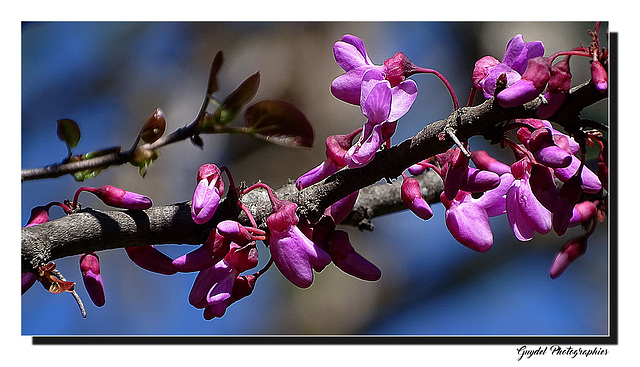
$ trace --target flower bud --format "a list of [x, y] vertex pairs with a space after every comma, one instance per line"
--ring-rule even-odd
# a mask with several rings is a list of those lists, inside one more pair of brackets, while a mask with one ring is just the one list
[[410, 60], [410, 59], [401, 52], [398, 52], [391, 58], [384, 61], [384, 65], [386, 68], [386, 78], [390, 83], [392, 87], [396, 86], [405, 80], [405, 78], [411, 75], [415, 72], [415, 66]]
[[381, 272], [379, 268], [356, 252], [350, 243], [347, 232], [336, 230], [329, 235], [327, 247], [327, 251], [338, 268], [347, 273], [358, 278], [369, 281], [375, 281], [381, 278]]
[[92, 191], [101, 201], [110, 206], [134, 210], [144, 210], [150, 208], [152, 205], [151, 199], [143, 195], [128, 191], [109, 185], [104, 185]]
[[608, 76], [606, 71], [600, 62], [597, 58], [592, 61], [591, 66], [591, 70], [592, 80], [596, 87], [599, 92], [603, 93], [607, 90], [608, 84]]
[[538, 97], [544, 89], [550, 78], [550, 59], [542, 57], [536, 57], [528, 61], [526, 71], [522, 74], [522, 78], [514, 83], [510, 86], [499, 93], [497, 97], [499, 104], [505, 108], [510, 108], [522, 105]]
[[555, 258], [550, 270], [550, 277], [554, 279], [560, 276], [573, 261], [586, 252], [588, 236], [582, 236], [573, 238], [566, 243]]
[[528, 143], [528, 147], [537, 161], [551, 168], [558, 168], [570, 166], [572, 159], [572, 155], [562, 148], [555, 144], [551, 130], [547, 128], [541, 128], [536, 130], [531, 134], [531, 138]]
[[222, 196], [224, 192], [224, 183], [221, 178], [220, 171], [218, 167], [212, 164], [205, 164], [200, 167], [197, 176], [198, 183], [194, 193], [191, 205], [191, 216], [195, 223], [199, 224], [203, 224], [210, 220], [214, 215]]
[[433, 212], [422, 196], [418, 181], [414, 178], [406, 177], [403, 181], [401, 188], [401, 197], [404, 204], [416, 215], [424, 220], [428, 220], [433, 216]]
[[126, 247], [125, 250], [129, 258], [137, 265], [142, 268], [159, 274], [172, 275], [176, 273], [177, 271], [172, 263], [173, 259], [164, 254], [150, 244], [145, 246], [138, 246]]
[[547, 118], [553, 115], [560, 107], [566, 98], [571, 86], [571, 75], [569, 65], [569, 55], [565, 59], [552, 66], [550, 70], [551, 75], [548, 84], [547, 92], [544, 96], [547, 103], [543, 103], [538, 107], [537, 114], [540, 118]]
[[99, 257], [94, 253], [84, 253], [80, 259], [80, 265], [83, 281], [86, 289], [91, 299], [96, 306], [100, 307], [105, 304], [105, 297], [104, 288], [100, 272]]
[[35, 282], [37, 279], [37, 275], [31, 272], [24, 272], [22, 273], [21, 274], [21, 285], [22, 293], [20, 294], [23, 294], [32, 287]]

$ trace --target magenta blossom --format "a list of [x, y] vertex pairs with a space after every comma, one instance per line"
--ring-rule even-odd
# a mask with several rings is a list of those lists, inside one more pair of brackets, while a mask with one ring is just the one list
[[[258, 263], [258, 255], [257, 250], [254, 245], [241, 247], [235, 243], [231, 245], [231, 251], [221, 260], [212, 267], [200, 271], [194, 282], [192, 289], [189, 295], [189, 301], [195, 308], [205, 308], [205, 313], [205, 318], [209, 319], [222, 316], [231, 302], [234, 286], [240, 273], [255, 267]], [[210, 311], [206, 311], [207, 307]]]
[[476, 63], [473, 74], [473, 83], [476, 88], [482, 90], [485, 98], [488, 99], [494, 96], [497, 81], [503, 73], [506, 77], [506, 86], [508, 87], [520, 80], [527, 67], [528, 60], [545, 55], [543, 43], [538, 41], [530, 42], [525, 42], [521, 34], [518, 34], [508, 42], [502, 62], [490, 56], [485, 56]]
[[191, 216], [195, 223], [199, 224], [203, 224], [210, 220], [214, 215], [222, 196], [224, 192], [224, 182], [222, 181], [219, 168], [213, 164], [205, 164], [200, 167], [198, 171], [197, 178], [198, 183], [193, 196], [191, 207]]
[[331, 85], [332, 94], [339, 99], [352, 104], [358, 105], [362, 103], [361, 94], [362, 82], [366, 73], [373, 70], [377, 80], [388, 80], [391, 87], [395, 88], [406, 89], [406, 84], [412, 84], [414, 88], [416, 83], [410, 80], [405, 80], [404, 76], [411, 72], [408, 68], [406, 57], [402, 58], [397, 54], [391, 59], [385, 61], [384, 65], [374, 65], [371, 61], [367, 53], [362, 40], [352, 35], [344, 35], [341, 40], [335, 43], [334, 48], [334, 54], [336, 61], [345, 71], [345, 73], [335, 78]]
[[384, 79], [384, 74], [376, 69], [366, 71], [362, 78], [360, 100], [361, 111], [368, 120], [363, 127], [359, 141], [349, 149], [345, 157], [348, 167], [353, 168], [363, 166], [370, 162], [381, 145], [392, 136], [395, 131], [395, 122], [408, 112], [417, 95], [417, 87], [414, 81], [408, 80], [392, 88], [390, 82]]
[[381, 278], [381, 270], [356, 252], [350, 243], [347, 232], [339, 230], [334, 230], [329, 233], [327, 240], [327, 251], [335, 265], [343, 271], [358, 278], [369, 281], [375, 281]]
[[459, 190], [454, 200], [447, 200], [443, 192], [441, 195], [441, 201], [446, 208], [445, 217], [445, 222], [451, 234], [457, 241], [473, 250], [480, 252], [485, 252], [489, 250], [493, 243], [493, 235], [490, 226], [489, 217], [496, 216], [504, 214], [506, 207], [506, 199], [505, 195], [513, 183], [513, 175], [506, 173], [500, 176], [500, 184], [494, 189], [487, 191], [479, 198], [473, 198], [469, 192]]
[[269, 246], [272, 258], [276, 266], [289, 281], [298, 287], [305, 288], [309, 287], [313, 281], [313, 270], [320, 271], [331, 262], [331, 257], [301, 232], [297, 225], [299, 220], [295, 212], [297, 207], [296, 203], [286, 202], [280, 207], [275, 209], [276, 211], [267, 218], [267, 223], [270, 233]]
[[415, 214], [423, 220], [429, 220], [433, 215], [433, 211], [422, 196], [419, 184], [417, 180], [403, 175], [403, 182], [401, 186], [401, 198], [404, 204]]
[[345, 158], [347, 151], [350, 147], [353, 139], [362, 129], [358, 129], [347, 135], [334, 135], [327, 137], [325, 142], [326, 148], [325, 153], [327, 157], [320, 165], [301, 176], [296, 181], [296, 187], [301, 190], [318, 182], [330, 176], [347, 165], [347, 161]]
[[128, 256], [135, 264], [144, 269], [153, 272], [166, 275], [174, 275], [177, 271], [172, 264], [172, 259], [160, 251], [152, 245], [144, 245], [142, 246], [134, 246], [126, 247], [125, 250]]
[[497, 99], [501, 107], [510, 108], [520, 106], [538, 97], [544, 90], [551, 76], [550, 70], [551, 66], [551, 59], [542, 57], [536, 57], [528, 60], [527, 67], [520, 79], [510, 85], [505, 89], [498, 93]]
[[91, 299], [96, 306], [100, 307], [105, 304], [105, 295], [104, 288], [100, 272], [99, 258], [94, 252], [83, 254], [80, 259], [80, 265], [83, 281], [86, 289]]
[[80, 192], [85, 191], [91, 192], [107, 205], [120, 208], [135, 210], [144, 210], [149, 208], [152, 206], [152, 202], [149, 197], [136, 193], [127, 191], [110, 185], [104, 185], [98, 188], [88, 187], [82, 187], [75, 192], [74, 204], [77, 203], [77, 199]]

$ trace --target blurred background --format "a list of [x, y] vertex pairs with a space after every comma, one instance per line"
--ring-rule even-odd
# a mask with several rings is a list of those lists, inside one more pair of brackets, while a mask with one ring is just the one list
[[[203, 151], [186, 141], [164, 147], [144, 179], [132, 165], [113, 167], [80, 184], [70, 176], [22, 183], [21, 226], [26, 224], [32, 207], [71, 198], [78, 187], [109, 184], [150, 196], [156, 206], [191, 200], [198, 166], [207, 163], [229, 166], [237, 183], [263, 181], [276, 188], [314, 167], [324, 159], [324, 139], [331, 134], [351, 132], [364, 122], [360, 109], [337, 100], [330, 93], [330, 82], [343, 71], [334, 61], [332, 45], [346, 33], [361, 37], [374, 64], [379, 64], [400, 50], [419, 66], [437, 69], [450, 80], [462, 106], [468, 99], [474, 62], [487, 54], [502, 59], [507, 41], [520, 32], [527, 41], [542, 40], [547, 54], [589, 44], [593, 23], [516, 23], [324, 22], [142, 23], [22, 23], [22, 168], [36, 168], [59, 162], [67, 155], [67, 148], [56, 136], [56, 119], [71, 118], [79, 124], [83, 135], [74, 154], [115, 146], [130, 147], [143, 123], [157, 107], [164, 111], [168, 132], [191, 122], [201, 106], [211, 59], [217, 50], [224, 50], [225, 60], [219, 76], [221, 98], [259, 69], [262, 83], [254, 101], [267, 98], [288, 100], [300, 108], [314, 125], [317, 143], [309, 150], [280, 147], [245, 136], [205, 135]], [[589, 242], [589, 249], [556, 280], [549, 279], [549, 269], [558, 249], [581, 229], [572, 229], [562, 239], [552, 233], [523, 244], [513, 237], [505, 216], [491, 219], [495, 238], [493, 248], [485, 254], [475, 253], [454, 240], [444, 225], [443, 205], [434, 204], [434, 217], [426, 222], [407, 211], [373, 219], [374, 232], [363, 232], [347, 227], [354, 248], [381, 269], [384, 276], [377, 282], [360, 281], [331, 266], [316, 275], [313, 286], [302, 291], [285, 280], [275, 267], [261, 277], [253, 294], [231, 306], [223, 318], [207, 321], [186, 301], [196, 273], [166, 276], [148, 272], [131, 263], [122, 249], [99, 253], [107, 301], [100, 309], [92, 304], [82, 284], [78, 256], [55, 261], [65, 278], [76, 282], [89, 316], [84, 320], [70, 294], [52, 295], [37, 284], [21, 297], [23, 335], [280, 335], [608, 335], [610, 326], [610, 279], [608, 222], [599, 225]], [[414, 134], [427, 124], [450, 115], [453, 105], [444, 86], [433, 75], [417, 75], [418, 97], [410, 112], [402, 118], [393, 140], [396, 144]], [[588, 59], [571, 58], [574, 86], [590, 79]], [[606, 100], [585, 110], [584, 117], [607, 123]], [[177, 243], [160, 248], [174, 258], [194, 248]], [[105, 209], [92, 195], [80, 195], [82, 205]], [[473, 139], [471, 147], [489, 149], [481, 139]], [[51, 209], [52, 220], [64, 215], [59, 208]]]

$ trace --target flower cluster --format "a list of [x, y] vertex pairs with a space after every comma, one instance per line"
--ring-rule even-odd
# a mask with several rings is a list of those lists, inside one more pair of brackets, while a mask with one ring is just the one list
[[[520, 106], [541, 96], [542, 102], [537, 111], [538, 117], [545, 119], [549, 118], [558, 110], [565, 100], [571, 86], [571, 76], [569, 62], [571, 56], [580, 56], [589, 58], [591, 62], [591, 70], [592, 82], [599, 92], [607, 92], [608, 80], [606, 69], [608, 62], [608, 52], [601, 49], [597, 35], [599, 23], [592, 34], [593, 42], [589, 47], [581, 47], [566, 51], [557, 52], [548, 57], [544, 57], [544, 46], [541, 41], [525, 42], [522, 35], [518, 34], [508, 42], [503, 60], [499, 61], [491, 56], [486, 56], [477, 61], [473, 73], [473, 84], [476, 89], [482, 91], [485, 98], [495, 97], [502, 107], [509, 108]], [[553, 65], [554, 60], [562, 55], [566, 57], [562, 60]]]
[[[43, 206], [38, 206], [32, 209], [31, 216], [26, 225], [28, 227], [45, 223], [49, 221], [49, 211], [52, 206], [60, 206], [67, 215], [76, 212], [80, 207], [78, 202], [79, 194], [84, 191], [92, 193], [107, 205], [130, 210], [145, 210], [152, 206], [151, 199], [146, 196], [109, 185], [105, 185], [97, 188], [89, 187], [81, 187], [75, 193], [73, 202], [65, 201], [65, 203], [53, 202]], [[91, 299], [96, 306], [100, 307], [104, 305], [106, 300], [103, 282], [100, 272], [100, 263], [98, 255], [94, 252], [83, 254], [80, 258], [80, 267], [84, 285]], [[67, 282], [54, 272], [56, 264], [50, 263], [39, 267], [38, 272], [22, 272], [22, 293], [24, 294], [36, 281], [40, 281], [51, 293], [60, 293], [64, 291], [73, 292], [75, 282]]]
[[[505, 133], [502, 144], [512, 150], [515, 160], [511, 165], [498, 161], [483, 150], [471, 151], [469, 160], [457, 147], [410, 167], [409, 172], [416, 175], [431, 167], [444, 180], [444, 189], [440, 199], [445, 208], [445, 223], [453, 237], [462, 244], [476, 251], [485, 252], [491, 248], [493, 240], [489, 217], [505, 214], [516, 238], [522, 241], [530, 241], [536, 233], [546, 234], [552, 231], [561, 236], [566, 233], [568, 227], [582, 225], [587, 229], [586, 233], [570, 241], [561, 251], [552, 267], [551, 276], [555, 278], [584, 251], [588, 237], [594, 232], [596, 223], [604, 219], [605, 204], [600, 198], [603, 187], [602, 180], [607, 181], [606, 170], [601, 170], [604, 174], [596, 174], [585, 166], [582, 151], [575, 139], [553, 128], [549, 121], [534, 119], [516, 120], [510, 128], [517, 129], [514, 141]], [[603, 146], [598, 134], [586, 135], [586, 140], [593, 146], [600, 146], [599, 161], [606, 168]], [[424, 219], [415, 206], [406, 204], [413, 212]]]

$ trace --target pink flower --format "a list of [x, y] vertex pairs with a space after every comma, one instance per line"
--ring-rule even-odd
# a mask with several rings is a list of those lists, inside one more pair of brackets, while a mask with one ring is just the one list
[[422, 196], [419, 184], [416, 179], [404, 176], [401, 188], [401, 197], [404, 204], [415, 214], [422, 219], [427, 220], [433, 216], [433, 212]]
[[205, 164], [200, 167], [197, 176], [198, 183], [193, 196], [191, 207], [191, 216], [195, 223], [199, 224], [203, 224], [210, 220], [214, 215], [222, 196], [224, 192], [224, 183], [221, 178], [220, 171], [218, 167], [212, 164]]
[[134, 246], [126, 247], [125, 250], [128, 256], [135, 264], [144, 269], [160, 274], [171, 275], [175, 274], [177, 270], [172, 263], [172, 259], [157, 249], [152, 245], [145, 245], [143, 246]]
[[312, 284], [313, 280], [313, 270], [320, 271], [331, 262], [331, 257], [323, 250], [306, 237], [297, 226], [299, 219], [295, 213], [297, 205], [287, 201], [283, 206], [274, 209], [277, 210], [267, 218], [267, 223], [270, 233], [269, 246], [272, 258], [276, 266], [280, 271], [290, 282], [299, 287], [306, 288]]
[[80, 265], [83, 281], [86, 289], [91, 299], [96, 306], [100, 307], [105, 304], [105, 295], [104, 288], [100, 272], [99, 258], [94, 252], [83, 254], [80, 259]]
[[143, 195], [128, 191], [109, 185], [105, 185], [96, 189], [92, 188], [82, 188], [86, 191], [92, 192], [94, 194], [107, 205], [126, 209], [137, 210], [144, 210], [150, 208], [152, 205], [151, 199]]
[[356, 252], [350, 243], [347, 232], [336, 230], [329, 233], [327, 240], [327, 251], [335, 265], [343, 271], [358, 278], [369, 281], [375, 281], [381, 278], [381, 270]]

